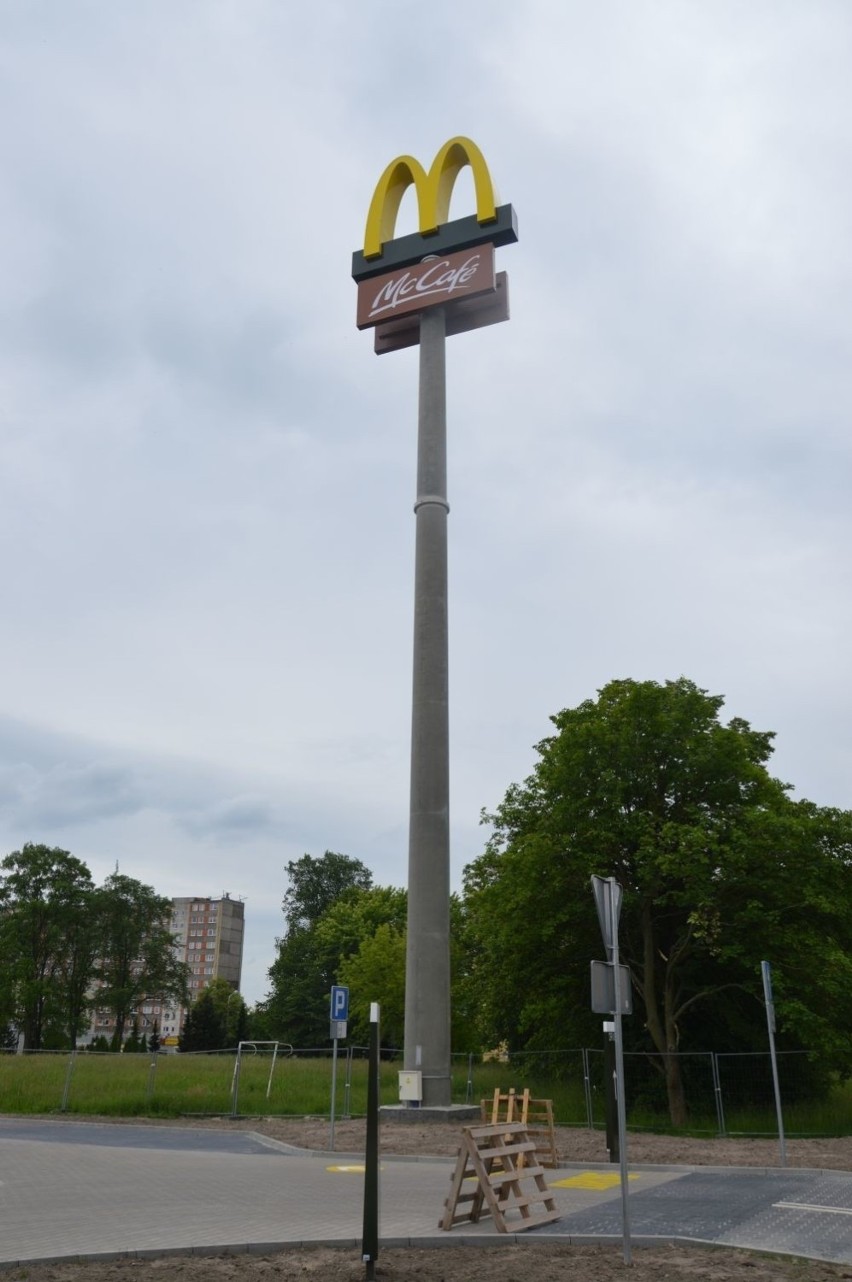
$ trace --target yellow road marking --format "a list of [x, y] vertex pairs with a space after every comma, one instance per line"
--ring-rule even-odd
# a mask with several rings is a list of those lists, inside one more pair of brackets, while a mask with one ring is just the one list
[[[587, 1171], [572, 1177], [550, 1183], [549, 1187], [572, 1188], [580, 1188], [601, 1191], [617, 1186], [620, 1182], [620, 1174], [595, 1171]], [[628, 1174], [628, 1180], [635, 1180], [640, 1177], [636, 1174]]]

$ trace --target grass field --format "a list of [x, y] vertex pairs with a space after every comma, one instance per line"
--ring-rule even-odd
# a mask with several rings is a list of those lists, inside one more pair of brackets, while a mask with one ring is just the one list
[[[330, 1054], [301, 1052], [272, 1059], [271, 1054], [244, 1051], [237, 1066], [235, 1051], [188, 1055], [114, 1054], [51, 1052], [0, 1056], [0, 1113], [62, 1113], [116, 1116], [261, 1115], [330, 1116], [332, 1063]], [[453, 1062], [453, 1102], [461, 1103], [492, 1097], [494, 1090], [529, 1089], [534, 1097], [552, 1099], [557, 1125], [604, 1127], [604, 1108], [600, 1066], [578, 1052], [569, 1052], [555, 1066], [540, 1057], [504, 1063], [456, 1056]], [[838, 1084], [824, 1100], [794, 1103], [784, 1110], [785, 1131], [790, 1135], [852, 1134], [852, 1088]], [[361, 1116], [366, 1112], [367, 1060], [362, 1050], [338, 1057], [335, 1115]], [[772, 1100], [757, 1106], [724, 1109], [724, 1131], [730, 1135], [775, 1135], [776, 1121]], [[628, 1124], [632, 1129], [670, 1130], [663, 1108], [649, 1104], [638, 1075], [627, 1066]], [[399, 1059], [395, 1057], [381, 1066], [381, 1103], [397, 1103]], [[719, 1113], [706, 1103], [691, 1116], [690, 1134], [719, 1134]]]

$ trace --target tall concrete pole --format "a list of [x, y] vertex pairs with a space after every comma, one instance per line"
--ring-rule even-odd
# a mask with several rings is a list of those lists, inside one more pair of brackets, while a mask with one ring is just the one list
[[449, 780], [447, 550], [446, 444], [445, 312], [436, 306], [421, 314], [417, 489], [411, 769], [404, 1067], [423, 1073], [423, 1107], [448, 1107], [451, 1103], [449, 912]]

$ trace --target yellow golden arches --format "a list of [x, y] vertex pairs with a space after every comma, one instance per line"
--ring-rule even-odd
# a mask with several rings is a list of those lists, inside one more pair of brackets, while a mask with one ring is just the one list
[[368, 259], [380, 256], [385, 243], [393, 238], [399, 207], [405, 191], [413, 184], [417, 192], [420, 234], [432, 233], [448, 220], [450, 198], [459, 172], [466, 164], [472, 168], [476, 199], [476, 219], [481, 224], [493, 221], [497, 218], [495, 193], [488, 167], [478, 146], [467, 137], [458, 136], [449, 140], [438, 152], [428, 172], [414, 157], [406, 155], [398, 157], [388, 165], [376, 186], [368, 213], [365, 233], [364, 256]]

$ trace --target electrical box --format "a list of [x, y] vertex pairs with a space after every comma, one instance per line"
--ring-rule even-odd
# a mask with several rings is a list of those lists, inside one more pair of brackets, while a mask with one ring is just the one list
[[399, 1098], [401, 1102], [422, 1102], [422, 1071], [399, 1071]]

